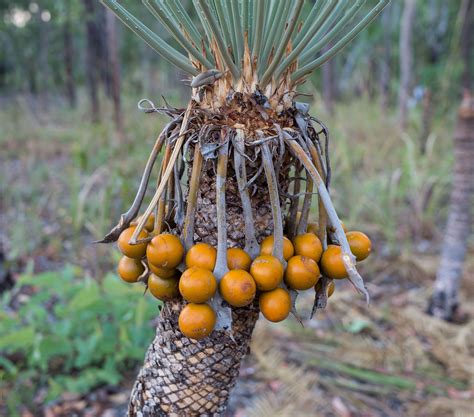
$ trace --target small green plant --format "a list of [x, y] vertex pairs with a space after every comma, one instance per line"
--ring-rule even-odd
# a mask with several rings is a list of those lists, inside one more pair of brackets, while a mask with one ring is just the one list
[[[147, 297], [136, 297], [144, 288], [123, 284], [115, 274], [108, 274], [100, 283], [87, 276], [81, 279], [83, 272], [77, 267], [68, 266], [59, 272], [47, 272], [36, 275], [25, 275], [20, 278], [15, 288], [4, 295], [0, 302], [0, 388], [8, 387], [10, 392], [7, 404], [9, 415], [14, 415], [19, 404], [32, 404], [33, 398], [42, 387], [46, 393], [45, 402], [56, 400], [63, 392], [87, 393], [91, 388], [104, 384], [118, 385], [126, 372], [142, 361], [145, 349], [153, 335], [152, 327], [147, 324], [157, 313], [157, 302]], [[21, 286], [30, 286], [31, 291], [19, 291]]]

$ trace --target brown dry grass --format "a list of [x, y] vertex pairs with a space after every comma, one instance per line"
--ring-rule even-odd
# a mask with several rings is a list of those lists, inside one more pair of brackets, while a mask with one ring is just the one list
[[[294, 320], [276, 326], [260, 319], [252, 342], [252, 353], [236, 391], [252, 379], [252, 399], [243, 402], [233, 415], [255, 417], [278, 416], [337, 416], [346, 417], [369, 416], [465, 417], [474, 415], [474, 320], [461, 325], [443, 322], [425, 314], [426, 302], [429, 296], [437, 260], [434, 256], [418, 256], [394, 260], [389, 263], [375, 262], [369, 274], [369, 285], [373, 297], [371, 306], [367, 308], [349, 285], [340, 282], [327, 310], [301, 328]], [[473, 280], [474, 262], [471, 255], [466, 268], [462, 297], [464, 311], [474, 317]], [[309, 293], [300, 303], [300, 309], [306, 317], [312, 301]]]

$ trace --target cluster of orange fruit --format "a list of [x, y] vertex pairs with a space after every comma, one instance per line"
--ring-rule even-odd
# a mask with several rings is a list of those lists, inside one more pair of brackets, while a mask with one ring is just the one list
[[[330, 244], [324, 252], [321, 242], [315, 233], [309, 232], [295, 237], [292, 241], [284, 236], [283, 243], [283, 256], [287, 264], [285, 269], [282, 263], [272, 255], [274, 242], [273, 236], [266, 237], [261, 244], [260, 255], [253, 260], [242, 248], [231, 248], [227, 250], [227, 265], [229, 270], [218, 283], [213, 273], [217, 256], [217, 249], [206, 243], [197, 243], [186, 252], [179, 238], [172, 234], [164, 233], [153, 236], [151, 240], [146, 241], [153, 230], [153, 221], [151, 217], [137, 239], [146, 242], [130, 246], [129, 241], [135, 229], [134, 225], [123, 231], [118, 240], [118, 245], [123, 255], [119, 263], [118, 270], [120, 277], [127, 282], [136, 282], [144, 274], [146, 261], [150, 272], [147, 282], [148, 289], [152, 295], [164, 302], [181, 296], [188, 303], [179, 314], [179, 328], [185, 336], [195, 339], [201, 339], [208, 336], [214, 328], [216, 321], [216, 313], [207, 302], [219, 291], [223, 299], [232, 307], [244, 307], [250, 305], [258, 294], [260, 310], [266, 319], [273, 322], [282, 321], [289, 315], [292, 305], [289, 289], [299, 290], [318, 289], [321, 272], [330, 279], [341, 279], [347, 277], [341, 254], [341, 247]], [[367, 257], [371, 249], [371, 242], [365, 234], [356, 231], [346, 233], [352, 251], [359, 262]], [[334, 283], [331, 281], [327, 289], [329, 298], [334, 291]], [[185, 261], [182, 274], [177, 268]], [[315, 224], [310, 224], [308, 230], [314, 230]]]

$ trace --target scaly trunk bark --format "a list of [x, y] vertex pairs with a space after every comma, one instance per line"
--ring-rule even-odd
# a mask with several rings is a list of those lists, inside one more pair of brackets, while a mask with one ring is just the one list
[[399, 120], [403, 128], [406, 128], [408, 112], [408, 101], [410, 93], [412, 78], [413, 55], [412, 48], [412, 36], [416, 5], [416, 0], [405, 0], [401, 22], [400, 37], [400, 79], [399, 102]]
[[225, 411], [230, 391], [234, 385], [239, 372], [241, 360], [248, 350], [252, 332], [259, 314], [257, 308], [242, 308], [233, 310], [233, 338], [221, 331], [215, 331], [206, 339], [199, 341], [189, 339], [182, 335], [178, 327], [178, 318], [182, 305], [179, 301], [164, 303], [157, 327], [156, 337], [147, 352], [144, 365], [139, 374], [132, 393], [129, 409], [129, 417], [174, 416], [219, 416]]
[[464, 67], [462, 82], [464, 90], [464, 97], [460, 107], [454, 137], [454, 155], [455, 159], [453, 177], [453, 185], [448, 219], [440, 264], [437, 274], [434, 290], [428, 309], [429, 313], [437, 317], [451, 321], [463, 320], [459, 313], [459, 290], [464, 262], [467, 250], [468, 240], [472, 226], [472, 208], [474, 192], [474, 99], [471, 94], [472, 78], [472, 38], [471, 34], [474, 26], [474, 8], [472, 0], [464, 0], [461, 7], [465, 17], [461, 35], [461, 51]]
[[[179, 301], [165, 303], [158, 322], [156, 336], [147, 353], [144, 365], [139, 374], [132, 392], [129, 408], [129, 417], [172, 416], [221, 416], [225, 411], [231, 390], [235, 384], [243, 356], [248, 352], [252, 332], [259, 314], [257, 300], [252, 307], [233, 309], [232, 337], [224, 331], [215, 331], [206, 339], [199, 341], [186, 338], [178, 329], [178, 316], [183, 304]], [[195, 219], [195, 241], [203, 241], [216, 246], [217, 240], [215, 174], [215, 160], [210, 160], [204, 164], [200, 180]], [[244, 248], [244, 221], [240, 196], [233, 169], [233, 158], [230, 156], [226, 184], [226, 219], [228, 227], [228, 247], [239, 246]], [[264, 185], [266, 179], [262, 176], [250, 187], [250, 191], [257, 238], [259, 241], [265, 236], [272, 233], [273, 224], [268, 192]], [[288, 168], [282, 168], [279, 178], [283, 190], [287, 189]]]
[[454, 153], [455, 159], [453, 177], [453, 184], [447, 225], [442, 250], [440, 265], [438, 270], [432, 298], [428, 309], [430, 314], [449, 321], [456, 320], [459, 304], [459, 290], [470, 231], [472, 226], [472, 208], [474, 191], [474, 100], [467, 91], [460, 108], [454, 136]]

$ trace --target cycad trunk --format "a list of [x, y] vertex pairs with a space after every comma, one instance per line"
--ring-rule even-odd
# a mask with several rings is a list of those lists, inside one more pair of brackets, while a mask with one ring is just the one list
[[448, 221], [444, 239], [440, 265], [437, 274], [434, 291], [428, 311], [435, 316], [447, 320], [454, 320], [459, 306], [459, 299], [458, 295], [470, 232], [472, 225], [472, 208], [474, 193], [474, 100], [470, 95], [466, 94], [460, 108], [459, 114], [454, 136], [454, 153], [455, 159], [453, 177], [453, 185], [450, 204]]
[[[139, 374], [132, 393], [129, 408], [129, 416], [220, 416], [225, 411], [230, 392], [235, 383], [243, 356], [248, 352], [252, 332], [259, 314], [257, 305], [233, 310], [232, 337], [224, 331], [215, 331], [208, 337], [200, 341], [189, 339], [182, 335], [178, 327], [178, 318], [182, 305], [179, 301], [165, 303], [160, 315], [155, 338], [147, 352], [144, 365]], [[214, 169], [215, 161], [210, 160], [203, 166], [197, 203], [195, 239], [216, 245], [217, 240], [215, 176]], [[228, 176], [226, 183], [226, 189], [228, 237], [228, 246], [244, 246], [244, 222], [238, 189], [235, 178]], [[272, 232], [272, 218], [268, 192], [256, 192], [252, 198], [253, 215], [258, 218], [255, 223], [257, 238]], [[229, 174], [233, 168], [229, 161]]]
[[162, 309], [157, 328], [156, 337], [147, 352], [144, 365], [139, 374], [132, 393], [129, 409], [129, 416], [220, 416], [225, 411], [230, 391], [234, 385], [239, 372], [241, 360], [248, 350], [252, 332], [259, 314], [257, 308], [241, 308], [233, 311], [233, 339], [223, 331], [214, 331], [210, 337], [200, 341], [185, 338], [178, 328], [178, 317], [182, 307], [181, 301], [167, 302]]

